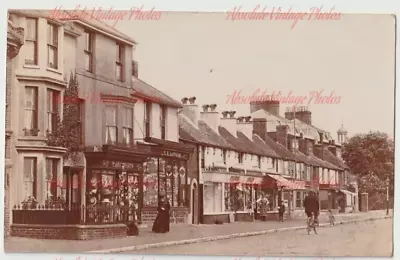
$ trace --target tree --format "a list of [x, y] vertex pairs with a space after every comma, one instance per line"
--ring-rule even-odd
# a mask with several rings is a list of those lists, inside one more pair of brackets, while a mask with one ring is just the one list
[[365, 134], [359, 134], [351, 138], [348, 143], [344, 145], [342, 156], [349, 167], [352, 173], [358, 177], [360, 192], [366, 192], [369, 194], [369, 198], [371, 209], [375, 206], [382, 205], [386, 198], [386, 178], [389, 178], [390, 183], [389, 188], [389, 193], [392, 197], [394, 193], [394, 142], [387, 134], [379, 132], [373, 132], [371, 131]]
[[63, 106], [63, 117], [62, 122], [60, 118], [60, 113], [57, 113], [56, 130], [48, 133], [47, 145], [51, 146], [67, 148], [67, 152], [63, 157], [69, 157], [71, 153], [75, 152], [80, 151], [80, 130], [78, 122], [80, 118], [79, 111], [79, 87], [77, 77], [72, 72], [71, 74], [69, 84], [67, 88], [64, 93]]

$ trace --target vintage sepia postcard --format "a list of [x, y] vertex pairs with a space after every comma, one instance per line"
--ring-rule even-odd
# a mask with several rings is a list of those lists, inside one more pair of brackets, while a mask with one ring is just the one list
[[224, 12], [172, 12], [141, 4], [126, 10], [80, 5], [69, 9], [59, 6], [46, 10], [8, 9], [8, 17], [5, 104], [4, 227], [4, 247], [6, 253], [51, 253], [60, 255], [57, 259], [68, 259], [67, 253], [84, 254], [184, 255], [269, 257], [332, 256], [388, 257], [393, 255], [395, 76], [396, 16], [388, 14], [358, 14], [342, 13], [333, 6], [312, 6], [307, 10], [259, 4], [252, 7], [233, 6]]

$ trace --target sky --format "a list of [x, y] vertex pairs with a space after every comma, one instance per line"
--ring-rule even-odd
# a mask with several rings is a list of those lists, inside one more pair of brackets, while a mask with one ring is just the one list
[[[259, 90], [259, 96], [264, 90], [268, 94], [281, 92], [282, 97], [290, 95], [302, 101], [301, 105], [307, 105], [312, 112], [312, 124], [329, 132], [335, 137], [338, 129], [343, 125], [349, 131], [349, 136], [370, 131], [381, 131], [393, 136], [394, 130], [395, 42], [395, 18], [390, 15], [368, 14], [341, 14], [338, 20], [301, 20], [292, 28], [293, 21], [275, 20], [235, 20], [227, 19], [227, 13], [183, 12], [162, 12], [159, 20], [122, 20], [117, 23], [116, 28], [138, 41], [134, 57], [139, 63], [139, 77], [148, 83], [176, 99], [195, 96], [199, 105], [216, 103], [218, 111], [235, 110], [238, 116], [246, 116], [250, 114], [248, 102], [239, 104], [230, 102], [229, 96], [240, 91], [240, 96], [247, 97]], [[285, 108], [294, 104], [289, 100], [281, 104], [280, 114], [284, 116]], [[333, 96], [331, 99], [321, 97]]]

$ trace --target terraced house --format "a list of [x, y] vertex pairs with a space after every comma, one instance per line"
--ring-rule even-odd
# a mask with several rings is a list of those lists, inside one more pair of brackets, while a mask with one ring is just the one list
[[[342, 128], [338, 130], [338, 140], [342, 143], [337, 143], [333, 137], [327, 132], [312, 125], [311, 117], [312, 113], [305, 107], [289, 108], [285, 113], [285, 117], [280, 116], [279, 111], [280, 103], [275, 101], [251, 102], [250, 108], [253, 117], [262, 122], [257, 128], [260, 136], [268, 135], [287, 149], [294, 157], [287, 161], [288, 169], [286, 178], [305, 180], [307, 186], [318, 191], [321, 204], [321, 209], [336, 209], [340, 208], [343, 212], [353, 210], [357, 200], [357, 194], [349, 191], [345, 188], [348, 183], [349, 169], [342, 160], [341, 155], [342, 144], [347, 141], [347, 132]], [[285, 200], [289, 201], [289, 208], [295, 215], [298, 208], [302, 213], [302, 202], [305, 196], [304, 191], [294, 189], [294, 190], [285, 194]]]
[[[131, 221], [141, 222], [152, 221], [155, 217], [159, 194], [167, 194], [172, 206], [171, 220], [175, 222], [186, 222], [188, 215], [188, 186], [190, 175], [186, 165], [193, 148], [179, 143], [178, 122], [178, 110], [183, 105], [138, 78], [138, 63], [133, 59], [136, 41], [98, 20], [66, 15], [61, 20], [52, 18], [50, 12], [33, 10], [29, 11], [11, 11], [13, 22], [26, 29], [25, 44], [21, 49], [21, 56], [17, 56], [14, 96], [18, 101], [13, 103], [12, 117], [20, 120], [13, 125], [15, 158], [11, 184], [13, 188], [12, 204], [19, 206], [13, 210], [12, 234], [19, 236], [28, 236], [59, 239], [85, 239], [126, 236], [126, 222]], [[57, 128], [57, 117], [63, 118], [63, 99], [68, 83], [67, 79], [77, 80], [79, 93], [76, 105], [79, 116], [77, 125], [81, 150], [64, 158], [67, 151], [62, 147], [51, 147], [46, 144], [47, 135]]]
[[354, 194], [344, 189], [346, 166], [340, 158], [340, 145], [335, 145], [329, 135], [298, 119], [294, 120], [289, 119], [289, 114], [284, 117], [279, 117], [279, 102], [266, 103], [260, 108], [260, 103], [250, 105], [252, 116], [242, 117], [235, 117], [235, 111], [223, 111], [222, 116], [216, 110], [216, 104], [204, 105], [201, 113], [194, 97], [182, 99], [184, 105], [180, 118], [180, 135], [181, 141], [195, 144], [197, 158], [192, 157], [193, 162], [189, 162], [189, 169], [199, 173], [196, 185], [200, 200], [193, 200], [193, 223], [209, 223], [237, 221], [250, 221], [258, 217], [259, 210], [254, 202], [262, 194], [267, 196], [271, 200], [269, 211], [270, 219], [276, 219], [278, 200], [282, 199], [288, 208], [288, 215], [292, 217], [303, 215], [304, 211], [302, 207], [304, 198], [308, 189], [314, 189], [320, 193], [322, 209], [333, 209], [338, 208], [338, 201], [347, 195], [351, 195], [348, 211], [354, 207]]

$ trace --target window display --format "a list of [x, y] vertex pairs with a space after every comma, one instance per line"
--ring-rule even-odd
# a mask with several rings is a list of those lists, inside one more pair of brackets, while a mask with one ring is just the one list
[[153, 158], [148, 161], [148, 162], [144, 163], [143, 184], [143, 204], [144, 206], [153, 207], [157, 207], [158, 205], [158, 192], [159, 187], [158, 170], [158, 160]]

